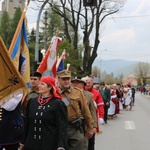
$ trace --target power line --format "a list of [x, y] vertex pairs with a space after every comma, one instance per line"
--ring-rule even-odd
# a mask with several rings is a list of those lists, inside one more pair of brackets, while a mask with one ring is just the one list
[[[134, 52], [134, 56], [130, 54], [125, 54], [127, 55], [124, 54], [123, 56], [128, 56], [139, 57], [145, 57], [150, 56], [150, 54], [143, 55], [139, 54], [135, 54]], [[113, 54], [114, 53], [109, 53], [109, 55], [116, 56], [122, 56], [122, 55], [123, 54], [118, 54], [117, 51], [115, 55], [115, 53]], [[139, 55], [140, 55], [141, 56], [139, 56]]]
[[[107, 51], [107, 53], [109, 53], [111, 55], [119, 55], [117, 56], [124, 55], [135, 55], [133, 56], [138, 55], [142, 55], [143, 53], [132, 52], [126, 51], [127, 52], [117, 51], [118, 52], [114, 51]], [[145, 56], [149, 56], [150, 54], [146, 53], [148, 54], [144, 55]], [[105, 55], [106, 55], [106, 54], [105, 53]]]
[[[112, 17], [118, 19], [121, 18], [127, 19], [126, 18], [128, 19], [129, 18], [137, 18], [146, 17], [150, 17], [150, 15], [140, 15], [138, 16], [126, 16], [114, 17]], [[111, 17], [110, 19], [112, 19]]]

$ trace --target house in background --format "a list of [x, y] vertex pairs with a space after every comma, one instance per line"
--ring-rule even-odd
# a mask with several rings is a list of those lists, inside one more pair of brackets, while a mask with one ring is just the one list
[[132, 73], [128, 75], [122, 79], [122, 81], [123, 85], [130, 84], [136, 86], [137, 86], [138, 82], [138, 81], [134, 74]]

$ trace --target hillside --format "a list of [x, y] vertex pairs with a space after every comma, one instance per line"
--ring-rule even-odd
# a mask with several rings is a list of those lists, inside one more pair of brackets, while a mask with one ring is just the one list
[[139, 61], [128, 61], [119, 59], [113, 60], [101, 60], [102, 63], [100, 65], [100, 60], [97, 59], [93, 64], [93, 67], [96, 66], [100, 68], [100, 66], [101, 66], [103, 73], [105, 70], [107, 74], [111, 74], [113, 71], [114, 76], [117, 76], [121, 74], [124, 74], [124, 76], [130, 74], [132, 71], [133, 73], [133, 70], [135, 66], [138, 62]]

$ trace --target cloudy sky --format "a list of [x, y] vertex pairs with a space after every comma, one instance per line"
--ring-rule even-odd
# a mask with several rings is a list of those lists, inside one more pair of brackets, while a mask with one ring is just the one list
[[[125, 5], [120, 11], [120, 12], [114, 15], [110, 18], [106, 20], [104, 24], [102, 26], [101, 39], [100, 37], [101, 42], [98, 49], [98, 57], [96, 58], [100, 58], [106, 60], [111, 59], [115, 59], [136, 60], [146, 62], [150, 62], [150, 8], [150, 0], [127, 0], [126, 4]], [[27, 12], [27, 16], [29, 16], [30, 14], [29, 21], [29, 27], [35, 26], [36, 18], [36, 13], [33, 9], [29, 9], [31, 10]]]
[[[103, 25], [100, 40], [101, 42], [98, 49], [98, 58], [105, 59], [103, 60], [116, 59], [121, 59], [130, 60], [128, 61], [136, 60], [146, 62], [150, 62], [150, 26], [150, 0], [127, 0], [126, 4], [125, 5], [120, 11], [120, 12], [107, 19]], [[37, 11], [33, 9], [32, 8], [36, 5], [30, 5], [30, 6], [27, 12], [28, 23], [28, 27], [30, 28], [35, 27], [37, 18]], [[2, 1], [4, 0], [0, 0], [0, 4]]]
[[101, 57], [101, 59], [119, 59], [132, 60], [136, 60], [146, 62], [150, 62], [150, 10], [150, 0], [128, 0], [125, 5], [118, 14], [114, 15], [113, 19], [107, 19], [107, 21], [104, 26], [106, 26], [102, 32], [101, 39], [101, 43], [99, 47], [99, 51], [101, 51], [99, 57]]

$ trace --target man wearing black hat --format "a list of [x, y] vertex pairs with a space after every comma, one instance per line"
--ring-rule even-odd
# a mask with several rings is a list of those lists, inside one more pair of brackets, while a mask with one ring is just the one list
[[42, 74], [38, 72], [34, 72], [30, 74], [30, 87], [31, 85], [30, 91], [30, 95], [29, 93], [30, 97], [28, 98], [33, 97], [31, 98], [36, 97], [38, 96], [38, 86], [40, 79], [42, 75]]
[[40, 81], [40, 79], [42, 75], [42, 74], [38, 72], [34, 72], [30, 74], [30, 89], [29, 94], [28, 94], [26, 99], [25, 100], [23, 104], [23, 113], [25, 116], [26, 107], [29, 100], [29, 99], [33, 98], [38, 97], [38, 85]]
[[107, 125], [107, 121], [108, 109], [110, 105], [110, 90], [109, 89], [105, 87], [105, 83], [104, 82], [100, 82], [100, 92], [103, 98], [104, 102], [104, 120]]

